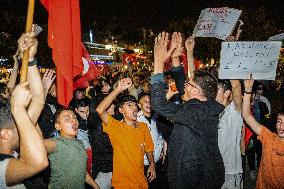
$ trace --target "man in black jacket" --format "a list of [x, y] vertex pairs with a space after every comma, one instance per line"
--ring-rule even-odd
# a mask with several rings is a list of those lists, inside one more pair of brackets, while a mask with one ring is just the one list
[[[163, 32], [155, 39], [154, 58], [154, 74], [151, 78], [151, 98], [152, 108], [158, 113], [174, 121], [174, 128], [170, 140], [168, 152], [169, 161], [168, 170], [169, 184], [170, 188], [187, 189], [216, 189], [221, 188], [224, 181], [224, 167], [223, 160], [218, 147], [218, 128], [219, 114], [224, 110], [224, 106], [215, 101], [218, 87], [216, 78], [209, 73], [204, 71], [196, 71], [193, 76], [184, 84], [184, 104], [176, 104], [167, 101], [165, 97], [163, 75], [164, 63], [171, 55], [173, 65], [172, 72], [181, 73], [173, 75], [181, 75], [178, 77], [184, 78], [183, 68], [180, 66], [179, 57], [182, 42], [181, 35], [176, 33], [172, 34], [172, 42], [170, 50], [167, 52], [168, 38], [168, 34]], [[176, 82], [180, 82], [179, 78], [175, 78]], [[181, 86], [180, 83], [176, 85]]]

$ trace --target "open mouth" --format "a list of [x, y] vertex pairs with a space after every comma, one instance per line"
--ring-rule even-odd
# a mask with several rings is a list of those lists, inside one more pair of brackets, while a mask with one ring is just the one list
[[137, 117], [137, 112], [135, 110], [133, 113], [133, 116]]
[[78, 126], [76, 125], [72, 125], [72, 129], [75, 131], [78, 131]]

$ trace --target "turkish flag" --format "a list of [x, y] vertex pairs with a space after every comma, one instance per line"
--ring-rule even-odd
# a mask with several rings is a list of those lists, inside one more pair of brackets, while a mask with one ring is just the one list
[[40, 0], [48, 12], [48, 43], [52, 51], [52, 57], [56, 67], [57, 95], [57, 99], [58, 103], [66, 107], [68, 106], [73, 96], [73, 78], [80, 74], [83, 70], [82, 55], [81, 32], [79, 0]]
[[92, 60], [90, 56], [90, 55], [86, 49], [82, 43], [82, 45], [83, 55], [82, 60], [84, 67], [84, 71], [83, 69], [82, 75], [79, 76], [74, 79], [74, 83], [73, 88], [75, 90], [79, 88], [87, 88], [89, 85], [89, 81], [93, 80], [94, 79], [100, 75], [102, 71], [102, 68], [99, 68], [99, 66], [95, 65]]

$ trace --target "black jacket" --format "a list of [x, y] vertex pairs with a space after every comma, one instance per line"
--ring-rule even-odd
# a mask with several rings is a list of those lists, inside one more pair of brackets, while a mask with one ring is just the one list
[[89, 135], [90, 141], [92, 149], [92, 175], [95, 179], [97, 175], [100, 172], [108, 173], [106, 172], [112, 172], [113, 160], [113, 151], [111, 143], [107, 134], [103, 132], [102, 123], [102, 122], [97, 113], [91, 113], [88, 121]]
[[215, 101], [209, 101], [203, 102], [196, 99], [189, 100], [183, 104], [176, 104], [166, 101], [164, 89], [163, 90], [164, 82], [159, 82], [151, 85], [151, 104], [154, 111], [174, 121], [174, 126], [170, 140], [168, 152], [169, 161], [168, 170], [169, 184], [170, 188], [187, 189], [214, 189], [221, 188], [224, 181], [225, 174], [223, 160], [218, 147], [218, 128], [219, 114], [224, 110], [224, 106]]
[[48, 94], [46, 100], [43, 111], [42, 112], [39, 118], [38, 122], [42, 132], [44, 140], [45, 139], [51, 138], [53, 133], [56, 131], [55, 126], [55, 114], [57, 110], [57, 106], [56, 99]]

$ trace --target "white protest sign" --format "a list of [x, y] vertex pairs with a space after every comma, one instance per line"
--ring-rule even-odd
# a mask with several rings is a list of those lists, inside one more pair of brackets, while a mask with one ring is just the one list
[[196, 25], [192, 34], [198, 37], [213, 37], [218, 38], [224, 40], [231, 34], [240, 16], [242, 11], [240, 10], [235, 9], [231, 8], [207, 8], [203, 10], [202, 10]]
[[269, 37], [268, 41], [283, 41], [284, 39], [284, 33], [282, 33], [271, 37]]
[[222, 42], [221, 56], [220, 60], [219, 79], [249, 79], [250, 73], [255, 80], [275, 80], [276, 72], [280, 50], [282, 42], [278, 41], [251, 42], [242, 42]]

